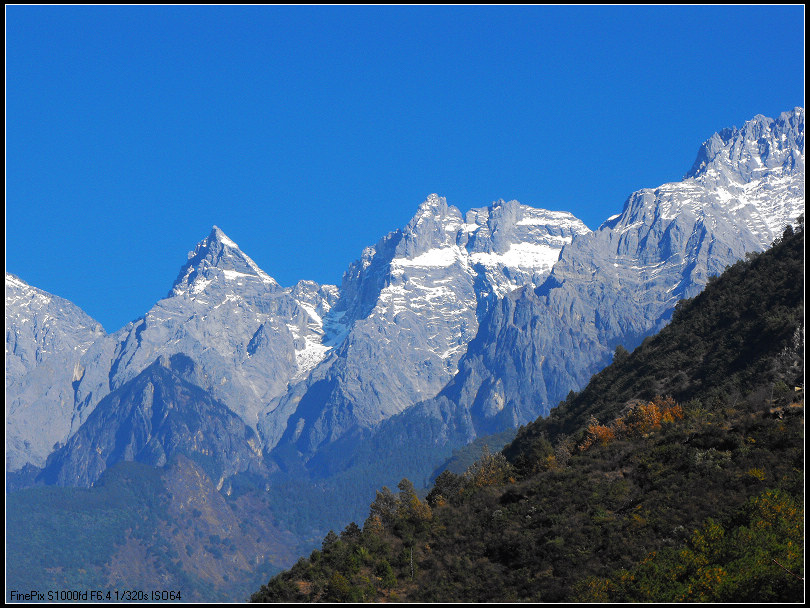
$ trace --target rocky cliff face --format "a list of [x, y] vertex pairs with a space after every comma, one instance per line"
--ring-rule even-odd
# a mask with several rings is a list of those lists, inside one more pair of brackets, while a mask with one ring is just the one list
[[85, 371], [79, 360], [95, 340], [102, 338], [105, 334], [101, 325], [70, 302], [29, 285], [13, 275], [6, 273], [5, 296], [5, 340], [6, 470], [17, 470], [28, 462], [40, 467], [58, 443], [65, 440], [69, 432], [74, 405], [74, 384], [82, 378]]
[[259, 424], [268, 447], [292, 443], [305, 457], [353, 427], [367, 428], [434, 395], [457, 373], [458, 363], [478, 329], [479, 317], [502, 295], [520, 284], [539, 284], [547, 276], [565, 244], [576, 235], [590, 232], [584, 224], [568, 213], [546, 211], [511, 202], [499, 201], [488, 207], [469, 211], [465, 217], [442, 197], [430, 195], [407, 226], [386, 236], [375, 247], [364, 250], [362, 258], [350, 266], [344, 277], [341, 294], [325, 325], [334, 331], [336, 350], [320, 369], [280, 400]]
[[709, 279], [749, 252], [762, 250], [804, 212], [804, 110], [798, 108], [773, 120], [758, 115], [739, 129], [724, 130], [704, 143], [693, 168], [682, 181], [632, 193], [620, 214], [609, 219], [595, 232], [579, 236], [563, 249], [559, 261], [541, 286], [512, 292], [490, 310], [459, 366], [459, 373], [440, 395], [471, 412], [481, 432], [490, 432], [524, 423], [546, 413], [572, 390], [584, 386], [590, 376], [606, 364], [618, 343], [630, 349], [668, 322], [676, 301], [698, 294]]

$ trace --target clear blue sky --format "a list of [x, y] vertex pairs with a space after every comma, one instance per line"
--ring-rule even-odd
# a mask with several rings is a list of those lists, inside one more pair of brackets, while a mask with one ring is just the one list
[[6, 7], [6, 269], [36, 286], [71, 300], [112, 331], [143, 314], [168, 291], [189, 251], [217, 224], [267, 272], [285, 286], [304, 278], [338, 285], [348, 264], [385, 234], [407, 223], [421, 200], [434, 191], [464, 211], [503, 198], [553, 210], [570, 210], [592, 228], [620, 209], [631, 191], [679, 179], [690, 169], [700, 143], [720, 128], [741, 124], [758, 113], [771, 116], [804, 104], [804, 7], [772, 7], [107, 7]]

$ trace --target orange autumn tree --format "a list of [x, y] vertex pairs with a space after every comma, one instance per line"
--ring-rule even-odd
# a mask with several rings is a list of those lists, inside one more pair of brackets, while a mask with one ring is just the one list
[[657, 396], [652, 401], [636, 405], [623, 419], [628, 433], [632, 436], [643, 436], [661, 429], [661, 422], [672, 422], [683, 418], [683, 408], [671, 397], [664, 398]]
[[585, 451], [594, 445], [605, 445], [618, 438], [644, 437], [660, 429], [662, 423], [670, 423], [683, 418], [684, 414], [682, 407], [671, 397], [664, 397], [656, 396], [652, 401], [635, 403], [631, 404], [625, 414], [616, 418], [606, 425], [601, 425], [595, 417], [591, 416], [586, 432], [585, 438], [579, 449]]
[[595, 416], [591, 416], [586, 432], [586, 438], [580, 446], [580, 450], [586, 450], [595, 445], [605, 445], [615, 438], [615, 434], [614, 425], [600, 425]]

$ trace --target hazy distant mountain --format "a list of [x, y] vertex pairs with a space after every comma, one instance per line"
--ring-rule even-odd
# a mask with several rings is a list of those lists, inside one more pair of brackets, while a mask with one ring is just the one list
[[245, 471], [266, 476], [261, 445], [257, 434], [222, 403], [212, 398], [210, 394], [184, 379], [197, 377], [193, 361], [184, 355], [178, 354], [169, 357], [162, 356], [138, 375], [102, 399], [84, 423], [62, 448], [50, 456], [40, 480], [50, 485], [91, 486], [109, 466], [121, 461], [136, 461], [160, 467], [177, 455], [184, 455], [199, 463], [220, 490], [226, 478]]
[[241, 601], [283, 563], [291, 563], [300, 551], [297, 539], [278, 527], [266, 503], [265, 489], [236, 492], [229, 485], [219, 488], [201, 463], [178, 453], [160, 468], [137, 462], [120, 462], [108, 468], [91, 489], [53, 486], [30, 488], [7, 495], [6, 578], [8, 589], [60, 589], [63, 585], [82, 584], [115, 596], [115, 590], [154, 588], [183, 602]]

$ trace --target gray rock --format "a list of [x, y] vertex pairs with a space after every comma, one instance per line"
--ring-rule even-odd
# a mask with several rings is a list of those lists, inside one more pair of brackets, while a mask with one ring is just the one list
[[274, 399], [286, 392], [290, 381], [305, 374], [320, 361], [328, 350], [322, 343], [324, 334], [322, 318], [336, 299], [336, 288], [303, 281], [292, 288], [285, 289], [263, 271], [218, 228], [214, 227], [210, 235], [191, 252], [167, 298], [160, 301], [143, 317], [110, 336], [107, 341], [94, 344], [86, 356], [86, 367], [95, 370], [81, 382], [77, 391], [77, 417], [74, 423], [74, 431], [84, 422], [98, 400], [136, 376], [158, 357], [184, 353], [195, 362], [197, 384], [225, 403], [250, 426], [255, 426], [260, 412]]
[[194, 382], [228, 405], [247, 425], [255, 427], [259, 413], [288, 389], [288, 383], [304, 377], [331, 349], [324, 344], [323, 318], [337, 299], [337, 287], [302, 281], [286, 290], [265, 273], [216, 226], [192, 252], [168, 295], [142, 317], [109, 336], [104, 334], [100, 326], [72, 304], [7, 277], [6, 337], [7, 427], [7, 470], [16, 470], [28, 463], [41, 467], [47, 455], [80, 429], [100, 400], [136, 377], [158, 358], [184, 353], [194, 362]]
[[27, 284], [14, 275], [6, 273], [5, 300], [6, 351], [5, 360], [6, 452], [6, 470], [16, 471], [28, 463], [42, 467], [47, 456], [68, 437], [74, 406], [74, 384], [81, 379], [85, 371], [79, 360], [94, 341], [105, 335], [102, 326], [72, 303]]
[[[748, 252], [764, 249], [804, 208], [804, 110], [798, 107], [774, 120], [758, 116], [739, 129], [724, 130], [703, 143], [694, 166], [682, 181], [636, 192], [627, 199], [623, 211], [592, 232], [569, 213], [547, 211], [505, 200], [463, 213], [435, 194], [428, 197], [407, 226], [386, 236], [347, 269], [340, 289], [305, 281], [285, 289], [263, 271], [217, 227], [191, 252], [169, 294], [142, 317], [110, 336], [69, 302], [64, 319], [39, 302], [52, 296], [13, 285], [11, 308], [7, 275], [7, 469], [30, 463], [40, 466], [55, 444], [63, 443], [83, 429], [102, 400], [138, 379], [157, 360], [189, 359], [182, 380], [203, 389], [261, 437], [264, 453], [272, 449], [308, 459], [343, 437], [345, 445], [392, 419], [418, 429], [418, 417], [429, 418], [434, 441], [458, 441], [524, 423], [544, 413], [608, 362], [617, 343], [629, 348], [667, 323], [677, 300], [698, 293], [710, 277]], [[83, 464], [64, 478], [88, 478], [91, 459], [79, 460]]]
[[490, 207], [470, 210], [464, 220], [460, 211], [435, 194], [425, 200], [407, 226], [384, 237], [375, 247], [367, 248], [344, 276], [339, 300], [326, 317], [327, 339], [336, 345], [334, 355], [323, 362], [321, 368], [289, 393], [258, 423], [267, 447], [293, 444], [306, 458], [353, 427], [368, 428], [438, 393], [455, 375], [460, 359], [478, 328], [479, 317], [498, 297], [521, 284], [538, 284], [547, 276], [565, 244], [577, 234], [588, 234], [588, 227], [568, 213], [537, 210], [514, 201], [493, 203]]
[[182, 454], [200, 463], [220, 489], [225, 479], [241, 472], [267, 473], [258, 435], [227, 407], [184, 378], [196, 378], [194, 362], [180, 354], [169, 357], [161, 357], [138, 375], [102, 399], [80, 428], [63, 447], [50, 456], [39, 480], [49, 484], [90, 487], [109, 466], [121, 461], [137, 461], [154, 466], [163, 466], [174, 456]]
[[725, 130], [702, 145], [695, 165], [683, 181], [636, 192], [629, 197], [621, 214], [609, 219], [595, 232], [575, 237], [565, 248], [547, 280], [536, 289], [526, 288], [507, 295], [489, 312], [459, 366], [459, 373], [440, 394], [471, 413], [479, 433], [489, 433], [520, 424], [545, 414], [571, 391], [583, 387], [591, 375], [608, 363], [618, 343], [630, 349], [668, 323], [677, 300], [699, 294], [711, 275], [716, 275], [749, 252], [763, 250], [804, 212], [804, 110], [799, 108], [774, 120], [758, 116], [738, 130]]

